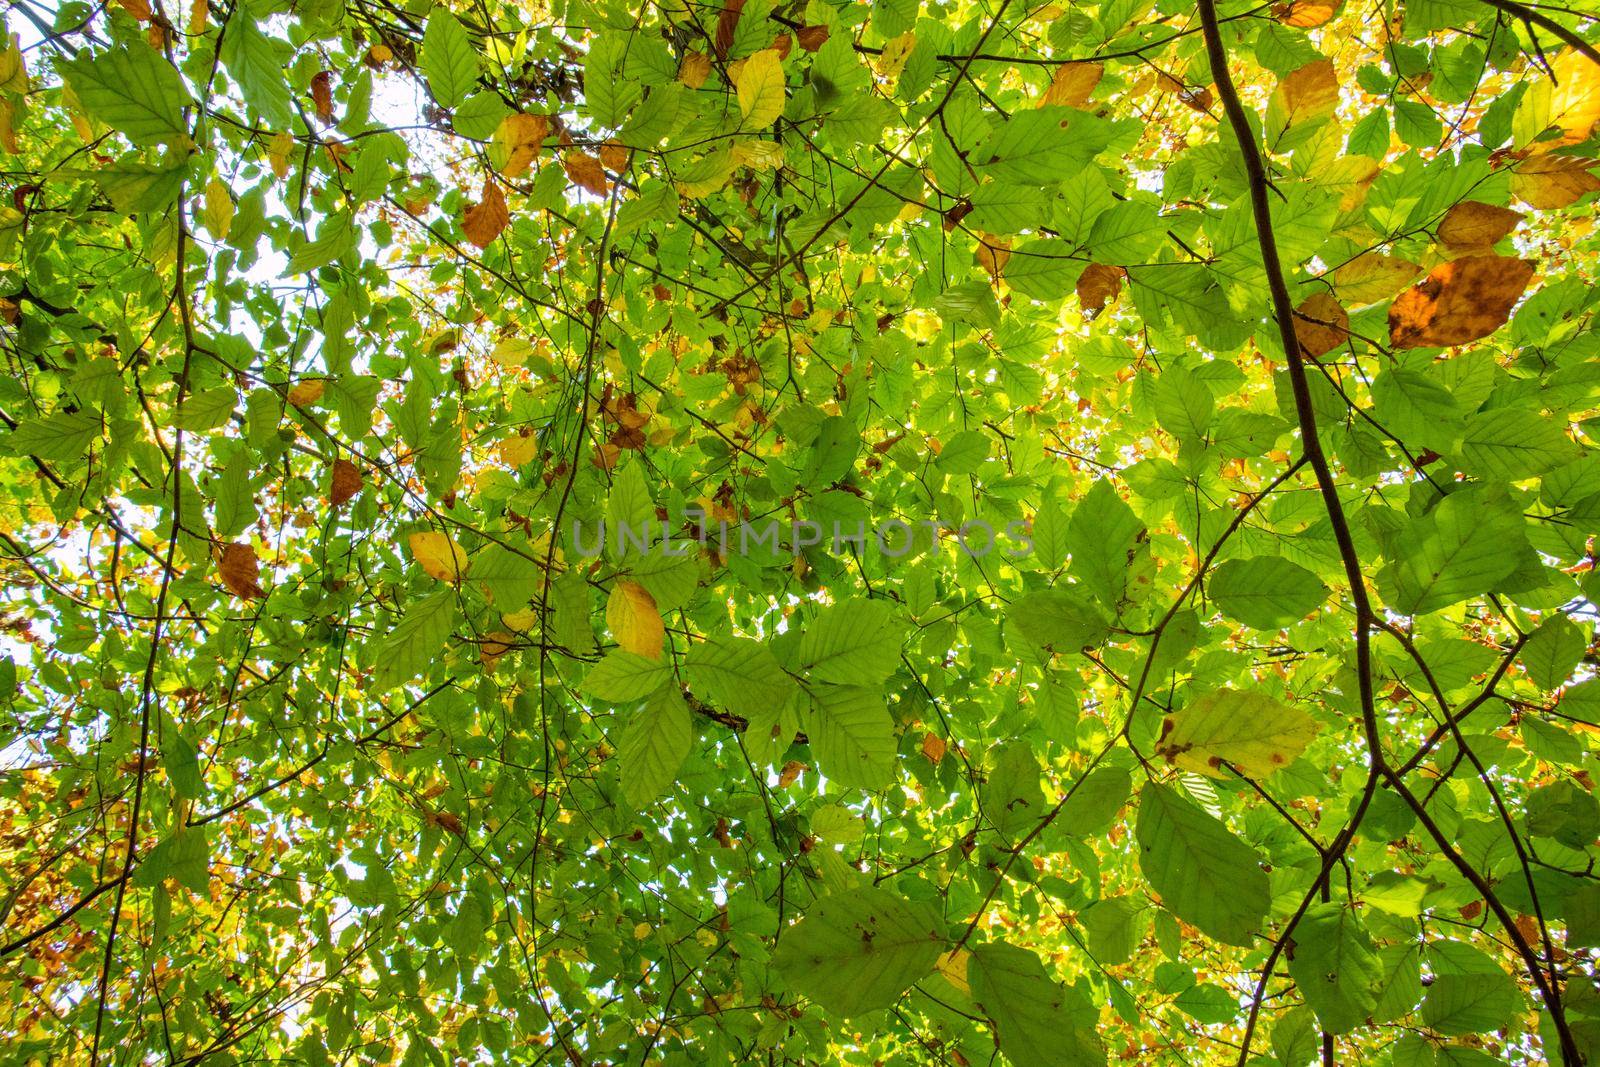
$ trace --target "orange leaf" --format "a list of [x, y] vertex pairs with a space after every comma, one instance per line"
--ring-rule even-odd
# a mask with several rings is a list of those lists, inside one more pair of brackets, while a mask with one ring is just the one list
[[259, 573], [259, 563], [254, 547], [248, 543], [231, 543], [223, 547], [218, 564], [219, 574], [226, 588], [236, 596], [246, 600], [264, 597], [265, 593], [258, 583]]
[[564, 169], [571, 180], [587, 191], [596, 196], [605, 196], [608, 190], [608, 185], [601, 160], [596, 157], [575, 149], [568, 151], [563, 158]]
[[938, 764], [947, 752], [947, 742], [936, 734], [928, 731], [921, 744], [921, 750], [923, 754], [931, 763]]
[[1349, 316], [1346, 311], [1333, 296], [1325, 292], [1317, 292], [1304, 300], [1297, 308], [1294, 322], [1295, 334], [1303, 354], [1313, 359], [1343, 345], [1348, 337]]
[[343, 504], [359, 493], [363, 485], [363, 479], [359, 469], [351, 461], [340, 458], [333, 462], [329, 499], [332, 506], [337, 507]]
[[1399, 348], [1438, 347], [1461, 344], [1487, 336], [1504, 324], [1533, 277], [1533, 262], [1512, 257], [1481, 255], [1456, 260], [1436, 267], [1424, 281], [1402, 293], [1391, 306], [1388, 317], [1392, 344]]
[[1100, 81], [1103, 74], [1103, 67], [1100, 63], [1084, 62], [1072, 62], [1063, 64], [1056, 69], [1050, 85], [1043, 94], [1039, 102], [1039, 106], [1058, 105], [1080, 108], [1085, 104]]
[[1441, 243], [1456, 248], [1488, 248], [1502, 239], [1515, 229], [1524, 215], [1513, 210], [1466, 199], [1454, 205], [1441, 220], [1436, 232]]
[[664, 640], [664, 625], [652, 595], [636, 582], [621, 579], [613, 586], [606, 608], [607, 623], [614, 638], [624, 650], [652, 659], [660, 659]]
[[509, 212], [505, 199], [498, 186], [492, 179], [485, 179], [482, 200], [467, 209], [463, 217], [462, 228], [469, 241], [481, 248], [488, 247], [510, 222]]
[[1274, 16], [1285, 25], [1301, 29], [1320, 26], [1332, 19], [1339, 6], [1338, 0], [1291, 0], [1291, 2], [1278, 5], [1274, 10]]
[[421, 531], [408, 535], [408, 546], [415, 560], [429, 576], [441, 581], [456, 582], [462, 578], [467, 570], [468, 562], [465, 552], [446, 534], [434, 531]]
[[615, 174], [620, 174], [627, 169], [629, 157], [629, 149], [616, 141], [607, 141], [600, 149], [600, 160], [604, 168]]

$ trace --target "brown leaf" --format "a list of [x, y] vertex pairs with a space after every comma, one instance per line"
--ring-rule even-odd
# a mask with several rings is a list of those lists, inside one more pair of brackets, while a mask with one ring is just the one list
[[814, 53], [820, 49], [830, 36], [830, 28], [825, 25], [808, 25], [800, 28], [796, 34], [800, 47], [805, 51]]
[[746, 0], [726, 0], [719, 14], [714, 43], [717, 56], [725, 59], [734, 40], [736, 31]]
[[142, 22], [152, 21], [153, 16], [152, 10], [148, 0], [119, 0], [120, 6], [137, 21]]
[[318, 118], [325, 123], [331, 122], [333, 118], [331, 87], [331, 73], [327, 71], [319, 71], [313, 78], [311, 82], [311, 93], [315, 112]]
[[1502, 239], [1515, 229], [1524, 215], [1513, 210], [1466, 199], [1454, 205], [1441, 220], [1436, 232], [1441, 243], [1454, 248], [1488, 248]]
[[1390, 341], [1398, 348], [1441, 347], [1466, 343], [1490, 335], [1507, 321], [1512, 308], [1530, 283], [1534, 269], [1531, 261], [1493, 255], [1470, 256], [1440, 265], [1422, 282], [1398, 296], [1389, 310]]
[[932, 732], [927, 732], [924, 737], [921, 746], [921, 752], [931, 763], [938, 764], [947, 752], [947, 742], [938, 735]]
[[1090, 263], [1079, 277], [1076, 286], [1076, 293], [1083, 310], [1092, 314], [1097, 313], [1112, 299], [1116, 297], [1120, 289], [1121, 280], [1127, 272], [1121, 267], [1098, 263]]
[[1039, 102], [1040, 106], [1057, 105], [1079, 108], [1085, 104], [1099, 83], [1103, 74], [1103, 64], [1088, 62], [1070, 62], [1063, 64], [1056, 69], [1050, 85], [1043, 94]]
[[223, 546], [218, 563], [219, 574], [226, 588], [239, 598], [248, 600], [264, 597], [265, 593], [258, 583], [259, 573], [259, 564], [254, 547], [248, 543], [231, 543]]
[[1571, 156], [1544, 155], [1532, 157], [1520, 163], [1511, 174], [1511, 192], [1520, 200], [1537, 209], [1554, 209], [1568, 206], [1589, 193], [1600, 190], [1600, 180], [1590, 171], [1597, 161]]
[[1346, 311], [1330, 293], [1318, 292], [1307, 298], [1296, 308], [1294, 328], [1302, 353], [1309, 358], [1317, 358], [1343, 345], [1348, 337], [1349, 316]]
[[510, 217], [506, 201], [497, 184], [491, 179], [486, 179], [483, 188], [482, 200], [468, 208], [463, 216], [462, 229], [468, 240], [480, 248], [487, 247], [509, 225]]
[[330, 505], [339, 507], [359, 493], [363, 486], [363, 479], [359, 469], [355, 464], [348, 460], [340, 458], [335, 460], [332, 466], [331, 482], [329, 494]]
[[600, 152], [600, 160], [604, 168], [614, 174], [621, 174], [627, 169], [630, 153], [628, 148], [620, 143], [613, 140], [602, 145]]
[[609, 188], [601, 160], [580, 150], [573, 149], [566, 152], [563, 158], [563, 166], [570, 179], [585, 190], [596, 196], [605, 196]]
[[1319, 60], [1301, 67], [1285, 76], [1280, 83], [1277, 91], [1283, 102], [1288, 125], [1292, 126], [1326, 117], [1332, 114], [1338, 102], [1339, 86], [1332, 60]]

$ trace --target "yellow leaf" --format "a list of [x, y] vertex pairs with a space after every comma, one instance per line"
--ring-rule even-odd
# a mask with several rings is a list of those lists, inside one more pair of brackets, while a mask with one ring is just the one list
[[1518, 199], [1534, 208], [1544, 210], [1568, 206], [1586, 194], [1600, 189], [1600, 179], [1590, 169], [1597, 165], [1594, 160], [1565, 155], [1538, 155], [1522, 161], [1511, 174], [1511, 191]]
[[626, 651], [653, 659], [660, 659], [664, 640], [664, 626], [652, 595], [635, 581], [621, 580], [615, 584], [609, 597], [606, 609], [607, 624], [618, 644]]
[[691, 52], [683, 59], [679, 72], [679, 80], [690, 89], [699, 89], [706, 81], [711, 69], [710, 59], [706, 54], [698, 52]]
[[1297, 69], [1284, 77], [1277, 90], [1282, 102], [1289, 127], [1331, 116], [1338, 102], [1339, 87], [1332, 60], [1319, 60]]
[[1081, 108], [1087, 101], [1103, 76], [1103, 67], [1100, 63], [1073, 62], [1063, 64], [1056, 69], [1051, 82], [1039, 101], [1040, 106], [1057, 105]]
[[735, 86], [745, 129], [758, 129], [769, 125], [781, 115], [785, 102], [785, 82], [778, 54], [775, 49], [766, 49], [755, 53], [745, 60], [735, 78]]
[[1262, 778], [1297, 758], [1315, 736], [1319, 725], [1304, 711], [1282, 703], [1265, 694], [1224, 688], [1198, 697], [1164, 721], [1162, 736], [1156, 751], [1181, 768], [1214, 777], [1226, 777], [1231, 773], [1221, 765], [1225, 762], [1246, 776]]
[[749, 140], [736, 143], [731, 149], [734, 164], [762, 170], [782, 167], [784, 159], [784, 146], [776, 142], [761, 140]]
[[1586, 141], [1600, 118], [1600, 65], [1578, 52], [1568, 48], [1550, 64], [1555, 79], [1549, 100], [1549, 122], [1563, 130], [1559, 140], [1538, 142], [1537, 149], [1542, 151]]
[[518, 177], [525, 174], [549, 132], [549, 122], [547, 116], [522, 113], [515, 113], [502, 120], [494, 135], [492, 145], [498, 159], [498, 153], [504, 153], [505, 162], [500, 167], [502, 173], [509, 177]]
[[1366, 253], [1333, 271], [1332, 278], [1342, 303], [1349, 307], [1358, 307], [1382, 301], [1394, 295], [1422, 269], [1419, 265], [1405, 260], [1373, 253]]
[[503, 366], [511, 368], [524, 366], [535, 350], [533, 344], [524, 338], [518, 337], [509, 337], [500, 341], [490, 353], [491, 359]]
[[970, 995], [970, 987], [967, 976], [969, 953], [963, 949], [957, 948], [941, 954], [936, 961], [935, 970], [949, 982], [964, 993]]
[[222, 240], [227, 237], [235, 211], [235, 207], [228, 188], [223, 182], [215, 178], [206, 183], [202, 221], [208, 233], [216, 240]]
[[514, 468], [520, 468], [530, 462], [538, 454], [538, 445], [536, 436], [515, 436], [501, 441], [497, 447], [497, 453], [501, 461]]
[[317, 404], [323, 398], [326, 383], [320, 379], [309, 379], [300, 382], [289, 388], [286, 395], [288, 402], [295, 407], [304, 408]]
[[436, 531], [424, 531], [409, 534], [408, 545], [413, 557], [428, 575], [440, 581], [458, 582], [465, 574], [468, 562], [465, 552], [447, 535]]

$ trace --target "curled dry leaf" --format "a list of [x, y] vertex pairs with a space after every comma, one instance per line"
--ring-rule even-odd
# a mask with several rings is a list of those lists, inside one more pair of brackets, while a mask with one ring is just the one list
[[332, 122], [333, 118], [331, 83], [331, 72], [324, 70], [313, 76], [311, 83], [311, 94], [315, 113], [320, 120], [325, 123]]
[[462, 229], [468, 240], [480, 248], [487, 247], [509, 225], [510, 218], [507, 203], [497, 184], [491, 179], [485, 179], [481, 201], [466, 210], [462, 223]]
[[1099, 263], [1090, 263], [1076, 281], [1076, 293], [1084, 312], [1097, 313], [1111, 300], [1115, 298], [1120, 290], [1121, 281], [1126, 275], [1125, 268]]
[[1439, 347], [1461, 344], [1487, 336], [1504, 324], [1534, 275], [1532, 261], [1489, 254], [1458, 259], [1436, 267], [1425, 280], [1398, 296], [1389, 310], [1390, 341], [1398, 348]]
[[230, 543], [222, 547], [218, 562], [219, 574], [226, 588], [237, 597], [248, 600], [264, 597], [265, 593], [259, 584], [259, 562], [253, 545], [246, 543]]
[[1490, 247], [1511, 233], [1523, 218], [1522, 214], [1510, 209], [1466, 199], [1453, 206], [1442, 219], [1436, 231], [1439, 241], [1449, 247], [1460, 249]]
[[331, 504], [336, 507], [341, 506], [360, 492], [363, 485], [363, 479], [359, 469], [354, 463], [346, 459], [341, 458], [335, 460], [332, 465], [329, 498]]
[[1296, 336], [1303, 354], [1310, 358], [1317, 358], [1343, 345], [1348, 338], [1349, 315], [1332, 295], [1325, 292], [1318, 292], [1305, 299], [1296, 309], [1294, 323]]

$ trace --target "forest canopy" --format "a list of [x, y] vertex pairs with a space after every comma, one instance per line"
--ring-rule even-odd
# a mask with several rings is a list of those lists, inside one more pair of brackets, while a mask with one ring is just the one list
[[1600, 8], [1525, 0], [655, 0], [115, 0], [13, 0], [0, 61], [0, 1059], [24, 1065], [1002, 1064], [1474, 1065], [1600, 1062], [1600, 700], [1594, 539], [1600, 532]]

